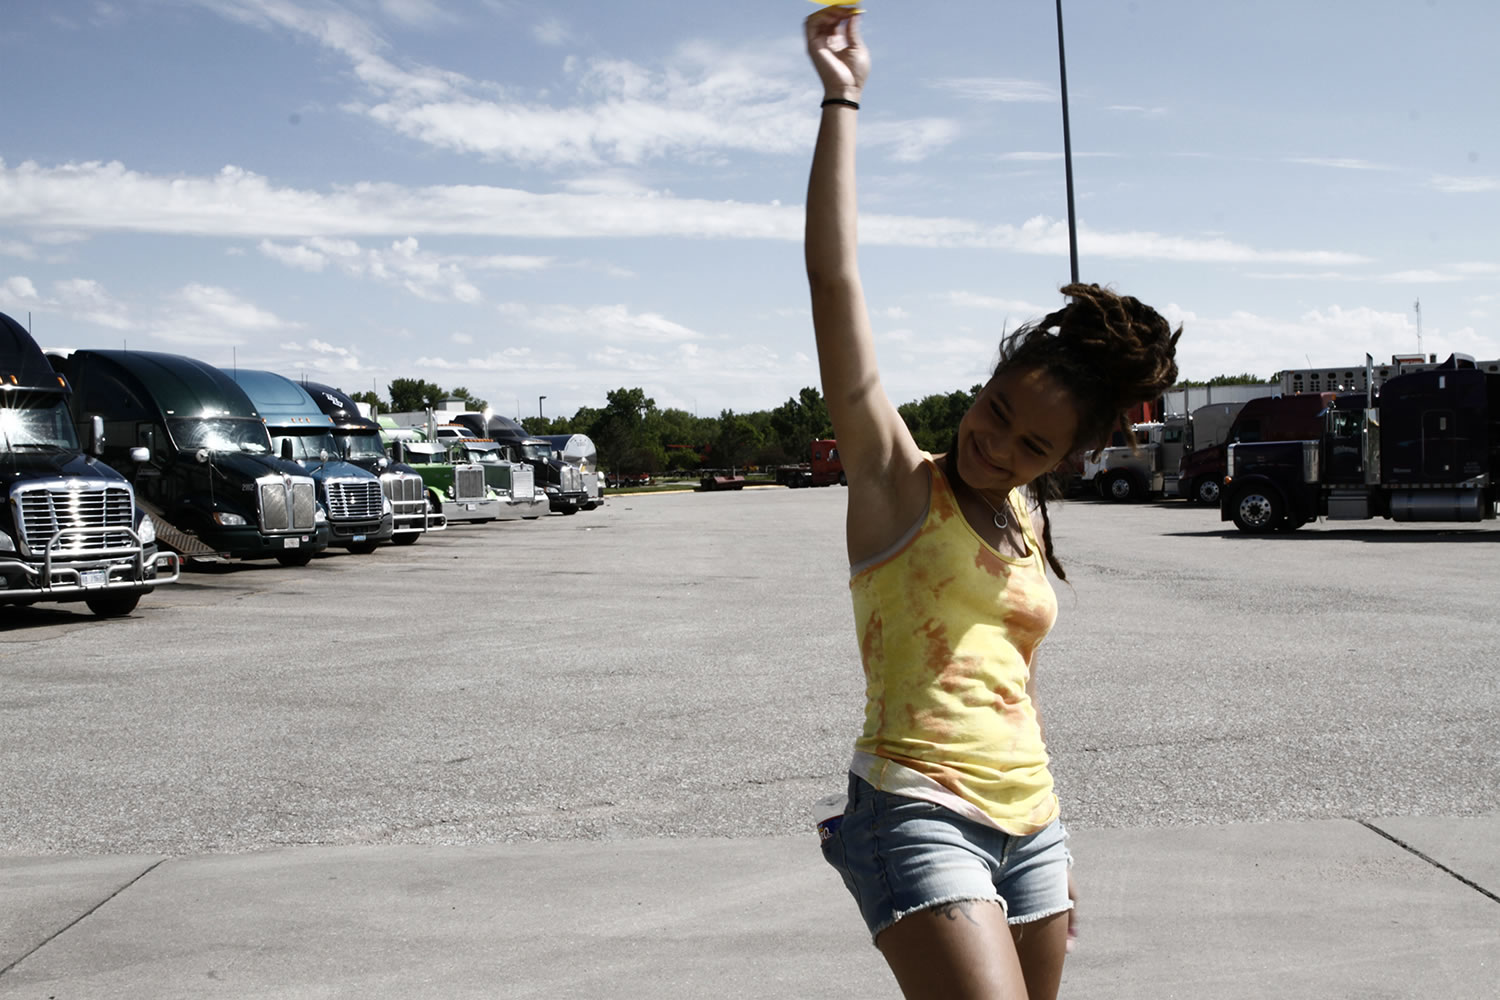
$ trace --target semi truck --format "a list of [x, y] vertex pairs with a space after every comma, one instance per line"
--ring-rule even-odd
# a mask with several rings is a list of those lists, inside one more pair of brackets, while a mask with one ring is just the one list
[[592, 510], [603, 505], [603, 481], [598, 468], [597, 447], [587, 435], [576, 434], [546, 435], [542, 438], [552, 444], [555, 455], [562, 461], [577, 468], [581, 478], [584, 496], [583, 510]]
[[450, 415], [452, 420], [470, 429], [474, 437], [491, 439], [508, 448], [514, 460], [531, 465], [537, 482], [548, 498], [550, 511], [575, 514], [590, 502], [583, 485], [583, 474], [579, 467], [564, 460], [550, 440], [527, 432], [518, 422], [497, 414], [486, 415], [478, 412], [464, 412]]
[[1176, 492], [1190, 503], [1217, 505], [1219, 501], [1221, 478], [1208, 475], [1190, 475], [1184, 472], [1193, 461], [1193, 456], [1200, 451], [1205, 453], [1224, 444], [1239, 413], [1246, 406], [1246, 401], [1207, 403], [1196, 408], [1189, 414], [1178, 470]]
[[392, 460], [387, 456], [378, 422], [363, 415], [356, 403], [340, 389], [322, 383], [304, 382], [302, 386], [318, 406], [333, 422], [334, 437], [341, 459], [378, 476], [383, 494], [392, 507], [392, 544], [412, 545], [428, 530], [441, 530], [445, 525], [444, 515], [430, 511], [422, 477], [410, 465]]
[[487, 438], [462, 437], [446, 439], [440, 437], [439, 441], [446, 446], [450, 460], [457, 464], [476, 464], [482, 469], [486, 485], [498, 502], [498, 520], [536, 519], [550, 512], [550, 503], [546, 493], [535, 487], [533, 465], [512, 460], [507, 449], [499, 443]]
[[1322, 431], [1312, 440], [1242, 442], [1230, 445], [1220, 516], [1248, 534], [1295, 529], [1319, 516], [1332, 520], [1363, 520], [1378, 517], [1400, 522], [1475, 522], [1495, 518], [1500, 497], [1500, 374], [1479, 370], [1467, 356], [1454, 355], [1437, 367], [1396, 375], [1386, 380], [1373, 400], [1365, 393], [1338, 395], [1321, 415]]
[[153, 587], [178, 581], [181, 563], [177, 554], [158, 552], [153, 519], [137, 506], [134, 488], [120, 473], [100, 460], [105, 431], [101, 416], [89, 419], [88, 451], [81, 446], [68, 405], [71, 389], [67, 379], [56, 372], [26, 329], [0, 312], [0, 500], [0, 605], [82, 602], [96, 615], [107, 618], [129, 614]]
[[370, 554], [393, 537], [393, 509], [376, 474], [340, 458], [341, 451], [333, 435], [334, 422], [303, 387], [287, 377], [268, 371], [236, 368], [227, 373], [243, 389], [261, 413], [273, 442], [273, 453], [299, 464], [316, 484], [318, 500], [326, 515], [331, 545], [345, 548], [354, 554]]
[[1264, 396], [1245, 402], [1234, 417], [1222, 440], [1215, 444], [1204, 446], [1197, 445], [1182, 460], [1179, 480], [1189, 497], [1210, 505], [1221, 501], [1220, 488], [1226, 473], [1228, 447], [1235, 442], [1310, 440], [1318, 438], [1322, 432], [1323, 413], [1338, 396], [1332, 392], [1279, 396]]
[[329, 544], [329, 531], [312, 479], [299, 466], [276, 456], [262, 416], [235, 381], [211, 365], [184, 356], [142, 351], [80, 350], [49, 356], [52, 363], [74, 386], [69, 406], [75, 427], [88, 428], [100, 416], [104, 429], [103, 460], [128, 475], [139, 503], [153, 518], [158, 542], [186, 557], [259, 559], [273, 557], [284, 565], [304, 565]]
[[817, 439], [809, 444], [809, 462], [778, 466], [776, 470], [776, 483], [792, 488], [838, 485], [848, 485], [838, 450], [836, 439]]

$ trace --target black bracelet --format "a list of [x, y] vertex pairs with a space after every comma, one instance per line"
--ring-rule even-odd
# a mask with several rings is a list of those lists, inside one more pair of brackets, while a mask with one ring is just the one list
[[825, 108], [831, 105], [846, 106], [857, 110], [860, 108], [860, 104], [852, 100], [837, 97], [825, 98], [821, 103], [820, 107]]

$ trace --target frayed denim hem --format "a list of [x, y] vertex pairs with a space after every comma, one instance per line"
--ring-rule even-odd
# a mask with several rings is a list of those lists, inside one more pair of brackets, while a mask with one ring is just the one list
[[877, 947], [875, 939], [885, 930], [907, 916], [937, 907], [959, 902], [990, 902], [1000, 904], [1003, 914], [1008, 914], [1008, 907], [1004, 899], [997, 894], [988, 896], [981, 896], [970, 894], [957, 894], [952, 896], [926, 901], [919, 905], [895, 913], [886, 921], [873, 930], [871, 934], [871, 943]]
[[1074, 905], [1071, 899], [1066, 905], [1035, 913], [1022, 915], [1008, 919], [1008, 925], [1016, 925], [1034, 922], [1072, 910]]

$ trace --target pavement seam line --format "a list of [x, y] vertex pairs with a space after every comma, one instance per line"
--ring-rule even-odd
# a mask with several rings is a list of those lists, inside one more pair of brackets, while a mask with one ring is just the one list
[[1365, 820], [1355, 820], [1361, 825], [1381, 836], [1425, 862], [1449, 875], [1456, 880], [1495, 902], [1500, 904], [1500, 896], [1426, 854], [1388, 832]]
[[156, 861], [104, 898], [5, 967], [0, 968], [0, 978], [10, 972], [27, 959], [60, 937], [153, 871], [171, 858], [164, 857]]

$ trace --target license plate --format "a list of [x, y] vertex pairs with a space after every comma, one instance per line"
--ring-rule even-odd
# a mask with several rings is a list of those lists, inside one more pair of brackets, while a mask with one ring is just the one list
[[366, 540], [366, 536], [362, 534], [352, 536], [352, 541], [357, 542], [362, 542]]
[[108, 580], [108, 569], [95, 569], [80, 571], [81, 585], [87, 589], [101, 588], [107, 586]]
[[465, 509], [469, 511], [473, 511], [477, 510], [477, 504], [465, 504]]
[[300, 539], [293, 537], [284, 538], [283, 544], [285, 549], [291, 549], [298, 548], [300, 544]]

